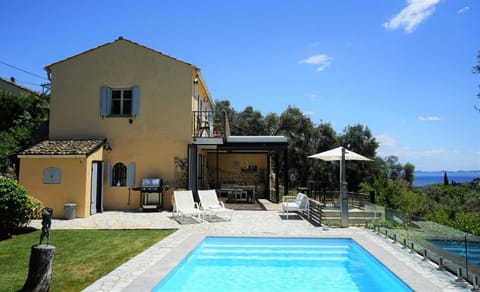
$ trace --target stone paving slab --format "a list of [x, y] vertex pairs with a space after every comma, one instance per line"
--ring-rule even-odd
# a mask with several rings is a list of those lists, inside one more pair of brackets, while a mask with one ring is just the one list
[[[53, 229], [178, 229], [178, 231], [165, 238], [86, 288], [84, 291], [148, 291], [191, 250], [193, 244], [206, 236], [314, 237], [343, 237], [352, 238], [365, 248], [413, 288], [417, 291], [468, 291], [472, 289], [463, 282], [456, 282], [454, 276], [445, 272], [439, 272], [432, 263], [423, 261], [420, 256], [411, 254], [400, 246], [366, 229], [354, 227], [344, 228], [330, 228], [314, 226], [307, 221], [295, 216], [286, 221], [279, 211], [234, 211], [231, 221], [217, 220], [207, 221], [202, 223], [182, 224], [173, 219], [171, 212], [133, 212], [109, 211], [91, 216], [87, 218], [78, 218], [71, 220], [64, 220], [54, 219], [51, 224]], [[41, 228], [41, 220], [35, 220], [31, 223], [32, 227]]]

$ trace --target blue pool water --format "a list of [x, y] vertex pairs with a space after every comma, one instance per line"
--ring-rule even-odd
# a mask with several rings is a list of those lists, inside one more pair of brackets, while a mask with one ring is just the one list
[[411, 289], [352, 239], [298, 238], [250, 238], [228, 237], [207, 237], [171, 272], [155, 287], [152, 291], [412, 291]]
[[[461, 257], [465, 257], [465, 242], [463, 241], [436, 240], [431, 240], [430, 242], [441, 248], [446, 250], [456, 255]], [[475, 264], [480, 266], [480, 243], [476, 242], [468, 242], [467, 247], [468, 261]]]

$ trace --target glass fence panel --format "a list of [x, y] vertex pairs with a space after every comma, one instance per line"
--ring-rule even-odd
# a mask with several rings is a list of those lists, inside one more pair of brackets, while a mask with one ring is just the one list
[[369, 214], [371, 219], [367, 224], [368, 227], [375, 230], [379, 235], [385, 236], [422, 257], [430, 260], [437, 264], [439, 269], [445, 269], [451, 272], [457, 276], [459, 280], [467, 280], [475, 286], [473, 287], [478, 287], [480, 275], [480, 237], [443, 225], [428, 220], [427, 219], [377, 205], [369, 203], [365, 205], [365, 212]]

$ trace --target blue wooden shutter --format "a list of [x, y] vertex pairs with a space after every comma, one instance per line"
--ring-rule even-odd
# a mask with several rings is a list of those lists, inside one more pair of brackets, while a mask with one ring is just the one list
[[135, 164], [136, 163], [132, 162], [128, 165], [127, 170], [127, 180], [126, 185], [129, 186], [133, 186], [135, 183]]
[[107, 165], [107, 184], [108, 186], [112, 186], [112, 166], [109, 162]]
[[43, 183], [46, 184], [50, 184], [52, 180], [52, 168], [50, 167], [43, 169]]
[[59, 184], [61, 183], [61, 169], [59, 168], [53, 168], [52, 171], [52, 183]]
[[139, 103], [140, 93], [139, 86], [134, 86], [132, 89], [132, 114], [133, 116], [137, 116], [139, 112]]
[[109, 87], [103, 86], [100, 89], [100, 113], [102, 117], [109, 115], [111, 110], [111, 91]]

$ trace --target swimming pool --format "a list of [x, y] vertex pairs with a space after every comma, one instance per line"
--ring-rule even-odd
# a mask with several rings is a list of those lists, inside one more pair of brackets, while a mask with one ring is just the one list
[[[430, 240], [431, 243], [454, 254], [465, 258], [465, 242], [460, 240]], [[468, 242], [467, 247], [468, 261], [475, 264], [480, 266], [480, 242]]]
[[411, 289], [352, 239], [320, 238], [255, 238], [233, 237], [206, 237], [190, 254], [151, 291], [321, 291], [412, 291]]

